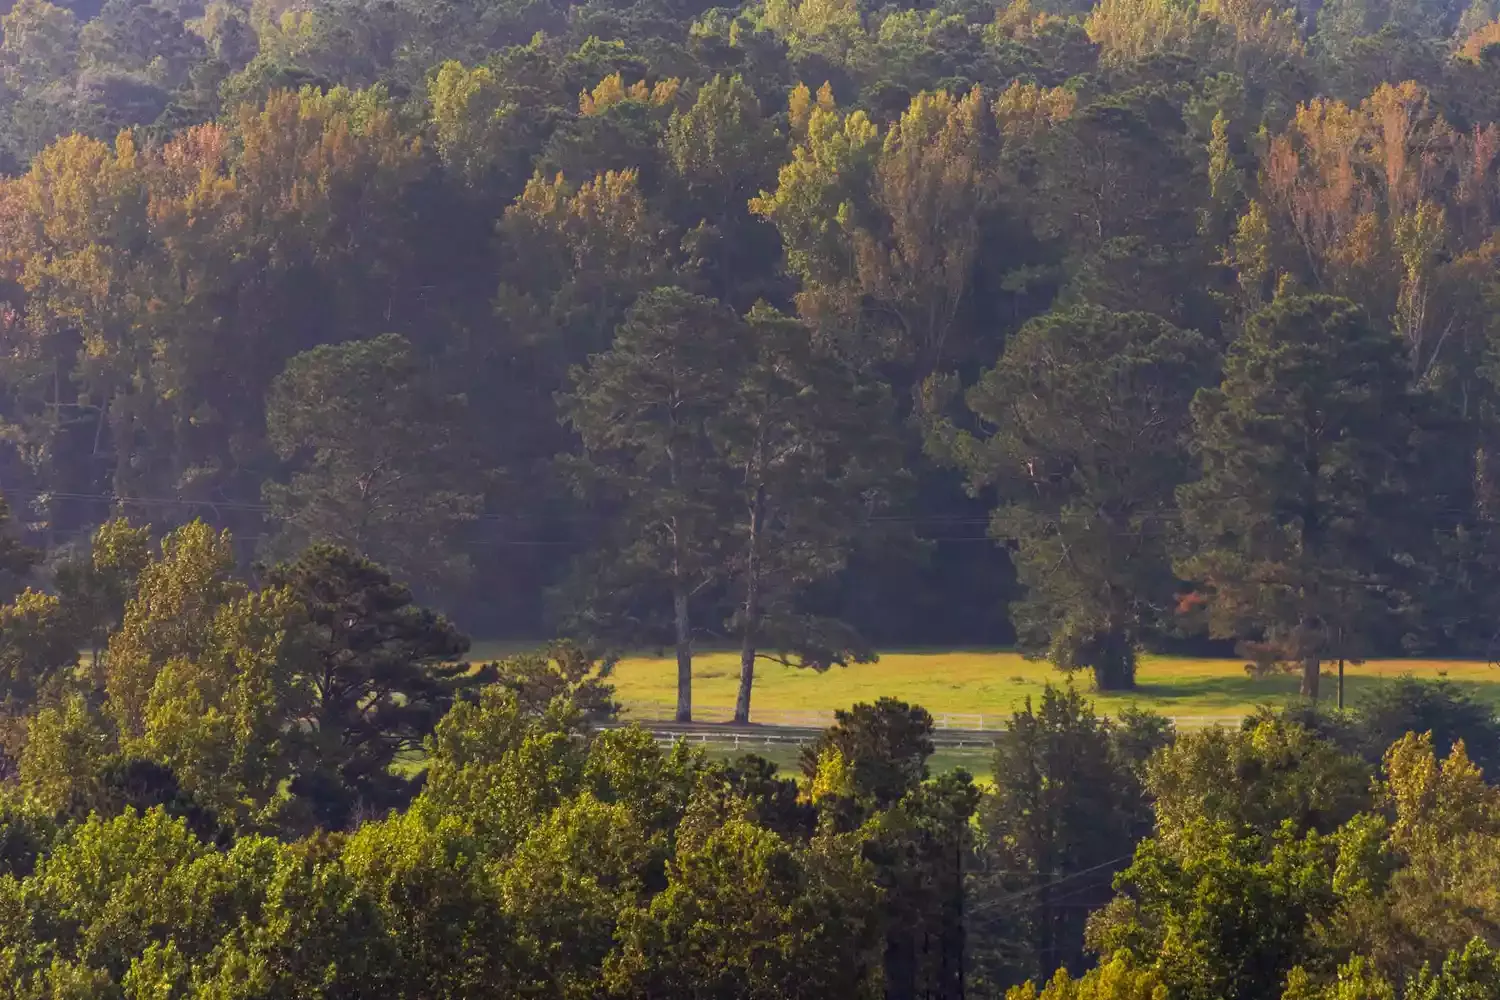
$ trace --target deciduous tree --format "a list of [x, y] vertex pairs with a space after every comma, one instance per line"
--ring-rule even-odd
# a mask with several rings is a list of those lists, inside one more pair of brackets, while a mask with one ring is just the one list
[[120, 625], [126, 604], [133, 597], [139, 577], [151, 561], [149, 528], [135, 526], [123, 518], [113, 518], [102, 525], [92, 534], [87, 551], [74, 553], [55, 569], [54, 582], [80, 648], [87, 647], [92, 653], [92, 668], [98, 671], [100, 652], [107, 643], [110, 633]]
[[56, 680], [65, 678], [78, 661], [79, 635], [73, 628], [67, 612], [56, 597], [34, 591], [28, 588], [11, 603], [0, 608], [0, 693], [0, 710], [8, 713], [27, 712], [35, 706], [38, 696]]
[[233, 578], [235, 559], [229, 532], [216, 532], [202, 521], [195, 521], [167, 535], [161, 542], [161, 554], [141, 571], [135, 592], [125, 607], [121, 626], [110, 638], [105, 662], [104, 687], [110, 712], [124, 738], [139, 736], [143, 729], [145, 708], [160, 671], [170, 660], [198, 661], [210, 652], [214, 642], [214, 621], [223, 606], [246, 592], [244, 585]]
[[606, 970], [605, 981], [622, 993], [651, 995], [659, 993], [702, 998], [809, 998], [835, 995], [859, 998], [878, 996], [878, 954], [874, 900], [867, 867], [851, 839], [828, 837], [800, 849], [743, 819], [731, 819], [696, 840], [683, 843], [668, 870], [668, 887], [647, 904], [621, 913], [620, 946]]
[[1074, 689], [1061, 691], [1049, 685], [1038, 704], [1029, 702], [1014, 714], [999, 739], [994, 762], [995, 788], [980, 804], [975, 863], [970, 879], [966, 909], [975, 984], [998, 984], [1046, 976], [1049, 970], [1083, 970], [1085, 915], [1111, 899], [1113, 877], [1126, 866], [1132, 846], [1150, 832], [1150, 813], [1142, 781], [1131, 758], [1142, 749], [1123, 745], [1128, 734], [1097, 714]]

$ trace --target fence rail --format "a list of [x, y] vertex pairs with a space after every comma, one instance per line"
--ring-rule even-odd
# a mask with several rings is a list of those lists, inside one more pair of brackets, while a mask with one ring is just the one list
[[[769, 709], [751, 709], [750, 724], [771, 727], [824, 729], [835, 722], [834, 711]], [[939, 731], [982, 732], [1002, 732], [1011, 714], [1007, 713], [934, 713], [934, 728]], [[663, 702], [626, 702], [622, 704], [624, 720], [645, 724], [674, 722], [676, 706]], [[1240, 715], [1194, 715], [1169, 717], [1178, 730], [1194, 730], [1220, 726], [1237, 726], [1244, 717]], [[694, 706], [693, 723], [725, 724], [733, 721], [734, 711], [732, 706]]]
[[[732, 730], [714, 731], [697, 730], [691, 731], [663, 729], [651, 731], [658, 744], [670, 745], [681, 741], [690, 745], [740, 751], [763, 751], [781, 748], [792, 749], [808, 744], [813, 737], [808, 733], [749, 732]], [[967, 737], [935, 741], [939, 750], [950, 753], [967, 753], [990, 754], [994, 752], [994, 741], [979, 734], [971, 734]]]
[[[756, 725], [823, 729], [835, 723], [834, 711], [767, 709], [753, 709], [750, 715], [751, 723]], [[977, 731], [998, 730], [1002, 719], [1000, 715], [943, 713], [934, 715], [935, 729], [960, 729]], [[675, 720], [675, 706], [669, 703], [626, 702], [623, 706], [625, 717], [633, 721], [648, 722], [670, 722]], [[733, 721], [735, 709], [731, 706], [701, 706], [694, 706], [693, 719], [694, 723], [728, 723]]]

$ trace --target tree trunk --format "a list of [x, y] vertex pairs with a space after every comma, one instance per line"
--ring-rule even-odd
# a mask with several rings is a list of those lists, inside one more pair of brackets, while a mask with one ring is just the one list
[[[756, 625], [759, 613], [759, 592], [756, 570], [752, 570], [748, 578], [745, 605], [745, 620], [742, 631], [740, 678], [733, 721], [744, 724], [749, 722], [750, 703], [756, 655]], [[757, 561], [752, 551], [751, 564], [753, 567]]]
[[917, 945], [911, 919], [903, 920], [899, 917], [890, 922], [887, 932], [885, 952], [885, 1000], [917, 1000]]
[[760, 608], [759, 575], [760, 571], [759, 547], [761, 543], [760, 532], [764, 503], [764, 488], [758, 487], [751, 505], [746, 570], [746, 582], [741, 651], [741, 672], [734, 717], [735, 723], [749, 723], [750, 702], [756, 656]]
[[954, 890], [955, 916], [947, 953], [952, 955], [956, 970], [953, 989], [950, 994], [953, 1000], [966, 1000], [966, 973], [967, 927], [965, 911], [965, 876], [964, 867], [965, 845], [962, 837], [956, 839], [954, 847]]
[[1304, 658], [1301, 681], [1300, 694], [1316, 704], [1319, 697], [1319, 691], [1321, 671], [1321, 658], [1317, 654]]
[[681, 723], [692, 722], [692, 653], [688, 598], [685, 589], [678, 582], [673, 596], [677, 667], [678, 667], [676, 721]]
[[[750, 700], [753, 681], [756, 652], [755, 644], [749, 625], [743, 633], [741, 653], [740, 677], [734, 716], [735, 723], [749, 723]], [[752, 593], [756, 588], [752, 582], [750, 586]]]
[[1115, 627], [1097, 638], [1098, 649], [1094, 672], [1097, 691], [1128, 691], [1135, 689], [1136, 656], [1133, 642], [1127, 630], [1122, 627]]

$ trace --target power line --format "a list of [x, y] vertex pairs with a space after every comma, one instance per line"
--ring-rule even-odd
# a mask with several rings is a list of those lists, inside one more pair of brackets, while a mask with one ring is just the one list
[[973, 907], [969, 911], [971, 915], [976, 915], [998, 907], [1008, 905], [1041, 891], [1058, 886], [1081, 877], [1110, 867], [1131, 859], [1134, 853], [1113, 858], [1088, 868], [1073, 872], [1055, 880], [1030, 887], [997, 899], [985, 901]]
[[[101, 493], [53, 492], [49, 491], [9, 490], [10, 495], [46, 499], [85, 500], [127, 507], [131, 506], [224, 509], [258, 514], [266, 520], [285, 521], [290, 519], [273, 512], [269, 505], [244, 502], [137, 497], [122, 497]], [[574, 547], [576, 542], [567, 540], [488, 538], [481, 537], [467, 540], [466, 545], [477, 547]], [[76, 536], [92, 534], [92, 528], [79, 527], [68, 529], [51, 529], [59, 534]], [[237, 533], [234, 540], [238, 543], [263, 540], [273, 536], [264, 533], [249, 535]], [[478, 518], [491, 521], [507, 519], [503, 514]]]
[[[11, 489], [6, 493], [35, 500], [67, 500], [125, 507], [174, 508], [197, 508], [255, 514], [270, 520], [288, 520], [267, 503], [224, 499], [127, 496], [98, 492]], [[1181, 510], [1162, 510], [1129, 515], [1130, 527], [1110, 525], [1102, 517], [1076, 516], [1057, 516], [1043, 519], [1053, 527], [1068, 524], [1086, 528], [1097, 525], [1099, 529], [1121, 538], [1143, 538], [1156, 532], [1152, 528], [1179, 524], [1184, 519]], [[862, 519], [869, 524], [907, 525], [915, 529], [990, 525], [993, 517], [986, 515], [944, 514], [878, 514]], [[474, 515], [471, 520], [487, 523], [507, 523], [520, 528], [567, 524], [604, 525], [615, 520], [600, 514], [560, 514], [541, 519], [512, 513], [485, 511]], [[919, 540], [936, 544], [1004, 544], [1008, 536], [987, 534], [977, 535], [922, 535]], [[574, 545], [574, 541], [539, 539], [471, 539], [471, 545], [512, 547], [557, 547]], [[1476, 516], [1472, 506], [1429, 507], [1422, 513], [1427, 517], [1461, 521]], [[1335, 513], [1330, 519], [1343, 519]]]

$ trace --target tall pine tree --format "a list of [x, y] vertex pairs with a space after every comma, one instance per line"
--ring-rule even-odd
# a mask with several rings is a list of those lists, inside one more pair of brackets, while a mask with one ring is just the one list
[[1300, 665], [1303, 696], [1318, 698], [1321, 662], [1358, 654], [1372, 629], [1381, 628], [1403, 600], [1404, 558], [1418, 541], [1419, 519], [1413, 518], [1413, 444], [1421, 422], [1421, 399], [1413, 388], [1403, 346], [1393, 334], [1376, 328], [1359, 308], [1346, 300], [1321, 296], [1280, 299], [1250, 317], [1227, 357], [1221, 386], [1201, 391], [1193, 405], [1196, 446], [1202, 462], [1202, 478], [1177, 491], [1190, 553], [1178, 562], [1179, 574], [1204, 586], [1213, 634], [1227, 637], [1258, 635], [1246, 648], [1259, 662]]
[[968, 407], [982, 424], [981, 433], [960, 432], [944, 422], [929, 437], [929, 448], [965, 469], [972, 489], [994, 488], [1000, 501], [990, 526], [997, 537], [1014, 543], [1013, 559], [1027, 594], [1011, 608], [1023, 648], [1066, 669], [1091, 669], [1100, 690], [1131, 689], [1142, 631], [1159, 622], [1174, 590], [1166, 528], [1175, 487], [1187, 478], [1189, 461], [1184, 441], [1194, 392], [1212, 375], [1213, 351], [1203, 338], [1145, 313], [1116, 313], [1083, 305], [1032, 320], [1009, 342], [1001, 359], [967, 394]]
[[581, 437], [584, 451], [566, 462], [579, 492], [599, 496], [613, 508], [608, 558], [584, 560], [581, 575], [587, 577], [587, 629], [620, 640], [659, 638], [659, 618], [640, 595], [661, 588], [670, 601], [672, 638], [678, 666], [677, 721], [690, 721], [695, 605], [707, 598], [720, 575], [729, 471], [709, 431], [730, 393], [732, 373], [741, 368], [746, 347], [744, 322], [722, 303], [673, 288], [660, 288], [641, 296], [617, 331], [613, 347], [572, 372], [572, 392], [559, 397], [564, 418]]
[[807, 588], [840, 572], [870, 514], [884, 505], [901, 464], [888, 387], [865, 378], [837, 358], [819, 349], [808, 326], [760, 303], [745, 318], [753, 350], [715, 427], [715, 440], [732, 472], [736, 498], [729, 524], [729, 577], [737, 609], [728, 624], [741, 645], [741, 674], [735, 709], [735, 721], [748, 722], [755, 661], [774, 649], [773, 659], [818, 669], [874, 658], [854, 630], [836, 619], [808, 613]]

